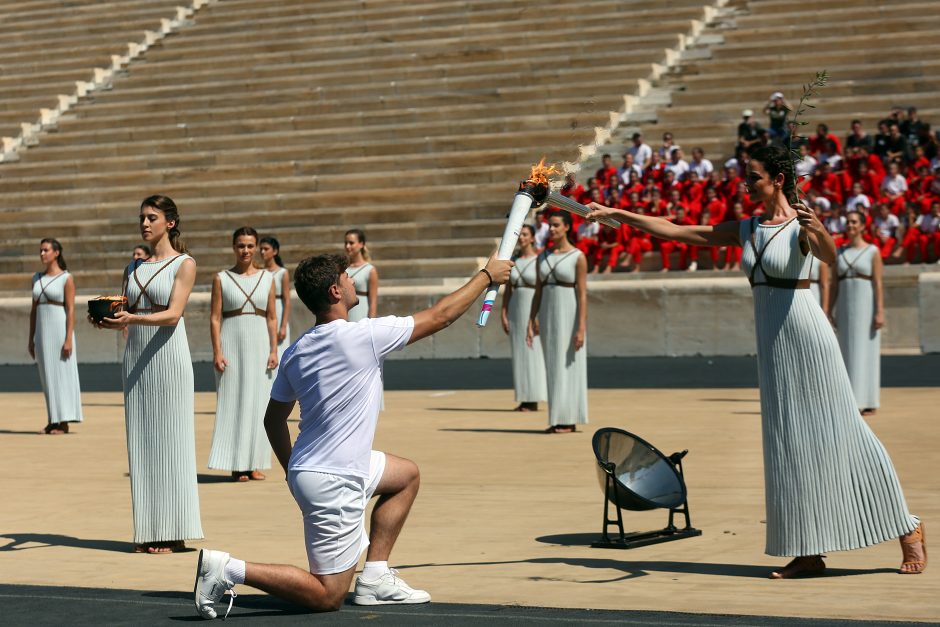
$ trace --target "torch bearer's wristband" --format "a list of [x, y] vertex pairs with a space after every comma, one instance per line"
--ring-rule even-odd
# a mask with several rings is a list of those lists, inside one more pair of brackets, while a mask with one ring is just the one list
[[487, 277], [489, 279], [489, 283], [493, 285], [494, 281], [493, 278], [489, 271], [484, 267], [484, 268], [480, 269], [479, 273], [484, 273]]

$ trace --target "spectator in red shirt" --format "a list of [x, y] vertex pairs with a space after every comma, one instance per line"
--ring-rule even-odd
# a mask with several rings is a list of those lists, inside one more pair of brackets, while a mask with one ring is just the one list
[[595, 177], [606, 185], [608, 185], [611, 177], [617, 175], [617, 169], [612, 165], [611, 154], [603, 154], [601, 167], [596, 172]]
[[900, 172], [900, 164], [896, 161], [889, 163], [889, 174], [883, 179], [881, 187], [881, 201], [887, 204], [891, 212], [896, 215], [902, 212], [904, 206], [905, 196], [908, 190], [907, 180]]
[[[627, 255], [621, 265], [628, 268], [630, 272], [636, 272], [640, 270], [644, 253], [653, 251], [653, 243], [651, 237], [646, 233], [642, 231], [634, 229], [625, 224], [621, 224], [619, 231], [620, 241]], [[641, 215], [646, 214], [646, 209], [640, 205], [630, 210]]]
[[696, 172], [689, 171], [685, 182], [676, 185], [681, 191], [681, 195], [687, 206], [690, 214], [694, 214], [696, 216], [701, 213], [703, 197], [705, 193], [706, 183], [701, 180]]
[[574, 174], [572, 173], [568, 173], [565, 178], [565, 182], [559, 191], [561, 195], [571, 198], [580, 202], [584, 195], [585, 191], [584, 187], [578, 184]]
[[665, 164], [657, 152], [653, 152], [648, 166], [644, 171], [644, 182], [652, 180], [659, 184], [663, 178]]
[[842, 187], [838, 176], [832, 173], [828, 163], [821, 163], [810, 181], [809, 186], [821, 195], [833, 202], [841, 204], [843, 199]]
[[[714, 188], [710, 187], [705, 189], [705, 198], [701, 205], [701, 212], [697, 222], [702, 225], [707, 225], [714, 226], [724, 221], [726, 212], [726, 206], [722, 200], [718, 198]], [[699, 247], [690, 245], [688, 252], [690, 262], [688, 270], [693, 271], [697, 270], [697, 264], [699, 253]], [[710, 256], [712, 268], [717, 269], [720, 250], [718, 247], [707, 247]], [[694, 224], [696, 220], [690, 213], [691, 222]]]
[[611, 227], [606, 225], [601, 225], [597, 240], [597, 245], [594, 260], [594, 265], [592, 273], [596, 273], [601, 272], [601, 267], [604, 274], [611, 273], [618, 262], [621, 255], [624, 251], [620, 235], [620, 229]]
[[623, 193], [626, 196], [635, 192], [638, 193], [643, 193], [644, 187], [639, 175], [635, 170], [631, 169], [625, 177]]
[[[668, 272], [671, 268], [671, 261], [670, 256], [672, 252], [678, 251], [680, 256], [680, 269], [694, 269], [689, 267], [689, 246], [683, 243], [669, 240], [658, 240], [660, 250], [662, 266], [662, 272]], [[670, 203], [664, 218], [676, 224], [685, 225], [693, 225], [696, 223], [687, 217], [685, 207], [679, 203]]]
[[821, 161], [820, 154], [833, 154], [827, 146], [827, 141], [832, 141], [834, 145], [834, 154], [842, 154], [842, 148], [841, 143], [837, 136], [829, 132], [829, 127], [825, 124], [821, 123], [817, 125], [816, 134], [809, 139], [809, 151], [816, 159]]
[[[918, 246], [920, 250], [922, 263], [940, 262], [940, 200], [933, 200], [930, 206], [929, 213], [919, 215], [916, 220], [915, 225], [918, 235]], [[912, 260], [909, 253], [908, 261]]]
[[872, 243], [879, 248], [882, 259], [886, 259], [894, 254], [898, 243], [898, 232], [900, 225], [900, 221], [897, 215], [893, 214], [887, 203], [879, 203], [877, 210], [877, 214], [873, 219], [870, 232], [872, 239]]
[[[739, 271], [740, 267], [741, 257], [743, 250], [740, 246], [728, 246], [725, 250], [725, 257], [723, 270], [728, 271]], [[739, 202], [735, 202], [732, 207], [732, 219], [739, 222], [747, 218], [745, 213], [743, 204]]]
[[658, 188], [653, 188], [648, 203], [647, 210], [650, 215], [657, 216], [661, 216], [665, 214], [667, 203], [662, 197], [662, 191]]

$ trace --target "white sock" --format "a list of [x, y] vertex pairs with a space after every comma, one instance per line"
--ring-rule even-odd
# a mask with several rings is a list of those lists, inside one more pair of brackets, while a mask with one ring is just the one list
[[385, 574], [389, 570], [387, 561], [366, 561], [361, 576], [364, 581], [376, 581]]
[[231, 557], [227, 562], [224, 568], [223, 574], [225, 578], [235, 584], [245, 584], [245, 562]]

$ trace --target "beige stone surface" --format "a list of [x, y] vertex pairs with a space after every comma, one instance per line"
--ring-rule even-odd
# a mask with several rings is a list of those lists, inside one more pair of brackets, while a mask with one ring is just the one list
[[[423, 472], [421, 493], [391, 561], [413, 585], [428, 589], [436, 601], [842, 618], [939, 620], [940, 606], [936, 595], [940, 566], [933, 565], [923, 576], [903, 577], [893, 573], [901, 556], [896, 542], [829, 556], [830, 577], [799, 581], [770, 581], [765, 574], [785, 560], [763, 556], [763, 484], [757, 390], [591, 390], [591, 424], [584, 433], [551, 436], [538, 433], [546, 424], [545, 413], [513, 414], [511, 391], [455, 391], [387, 392], [375, 446], [417, 460]], [[153, 556], [130, 554], [131, 518], [121, 395], [106, 393], [84, 395], [86, 421], [67, 436], [34, 436], [45, 420], [41, 394], [2, 394], [3, 421], [0, 427], [0, 459], [4, 459], [4, 497], [0, 515], [0, 582], [185, 591], [191, 589], [196, 553]], [[687, 447], [686, 470], [694, 525], [704, 530], [702, 537], [626, 551], [595, 549], [540, 541], [544, 536], [599, 533], [602, 501], [590, 446], [591, 433], [599, 426], [619, 426], [643, 436], [667, 454]], [[299, 515], [278, 470], [270, 472], [268, 481], [236, 484], [205, 468], [214, 416], [215, 395], [200, 393], [197, 397], [197, 446], [204, 539], [191, 546], [223, 549], [248, 560], [306, 565]], [[912, 510], [933, 526], [940, 518], [936, 413], [940, 392], [935, 389], [883, 389], [883, 410], [869, 421], [892, 455]], [[664, 525], [665, 512], [625, 513], [627, 526], [638, 531]]]

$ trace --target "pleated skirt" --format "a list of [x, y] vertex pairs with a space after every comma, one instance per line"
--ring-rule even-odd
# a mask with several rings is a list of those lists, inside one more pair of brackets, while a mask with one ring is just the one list
[[880, 407], [880, 391], [881, 331], [873, 328], [872, 324], [874, 315], [874, 292], [872, 282], [864, 279], [848, 278], [840, 281], [836, 309], [837, 336], [858, 409], [875, 408]]
[[184, 319], [174, 327], [131, 326], [124, 355], [123, 368], [127, 441], [134, 524], [134, 543], [144, 543], [202, 538], [196, 468], [194, 425], [194, 387], [193, 372]]
[[515, 400], [520, 403], [545, 401], [547, 397], [545, 364], [541, 344], [537, 339], [530, 348], [525, 341], [534, 292], [534, 288], [519, 287], [513, 289], [508, 308], [508, 316], [510, 324], [510, 342]]
[[767, 533], [766, 553], [777, 556], [803, 556], [866, 547], [906, 534], [915, 528], [918, 520], [909, 513], [895, 469], [884, 447], [860, 415], [835, 334], [809, 290], [789, 290], [762, 286], [754, 289], [754, 295], [763, 436]]
[[79, 375], [77, 365], [77, 347], [73, 333], [72, 344], [72, 352], [68, 359], [63, 359], [61, 351], [66, 336], [66, 315], [64, 307], [53, 305], [37, 305], [36, 326], [34, 338], [35, 352], [39, 375], [46, 403], [48, 424], [83, 421]]
[[263, 424], [264, 415], [273, 382], [274, 371], [266, 368], [269, 351], [269, 343], [266, 319], [256, 315], [242, 315], [223, 320], [221, 332], [222, 352], [229, 364], [222, 375], [216, 371], [217, 407], [213, 437], [208, 466], [213, 469], [233, 471], [246, 471], [271, 468], [271, 450]]
[[543, 288], [539, 312], [540, 336], [545, 362], [549, 425], [588, 423], [587, 382], [587, 346], [575, 351], [573, 339], [577, 326], [577, 300], [574, 288], [546, 284]]

